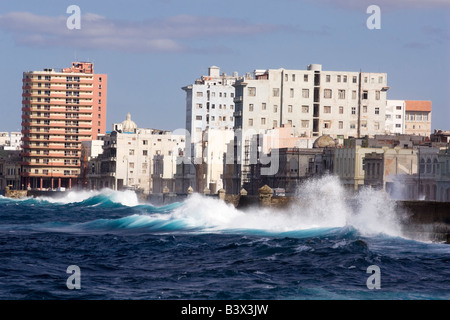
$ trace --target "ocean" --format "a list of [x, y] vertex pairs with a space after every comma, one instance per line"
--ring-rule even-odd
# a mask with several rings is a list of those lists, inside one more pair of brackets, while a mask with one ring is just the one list
[[346, 200], [348, 196], [335, 177], [326, 177], [309, 181], [299, 187], [297, 196], [307, 202], [308, 206], [294, 206], [284, 211], [266, 208], [251, 208], [241, 211], [217, 199], [194, 194], [182, 202], [159, 207], [140, 200], [132, 191], [72, 191], [59, 198], [43, 197], [18, 200], [0, 197], [0, 300], [7, 300], [220, 300], [355, 300], [404, 299], [446, 300], [450, 298], [450, 246], [421, 239], [413, 239], [403, 236], [393, 202], [381, 191], [366, 190], [354, 196], [358, 206], [349, 207]]

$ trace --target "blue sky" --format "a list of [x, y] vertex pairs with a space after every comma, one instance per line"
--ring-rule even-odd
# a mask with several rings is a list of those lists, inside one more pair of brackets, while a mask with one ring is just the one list
[[[58, 0], [51, 1], [19, 0], [0, 3], [0, 29], [1, 57], [0, 88], [1, 104], [0, 131], [20, 131], [21, 115], [21, 86], [22, 72], [50, 67], [59, 68], [70, 66], [71, 62], [77, 60], [94, 62], [95, 73], [108, 73], [108, 96], [107, 131], [112, 123], [124, 121], [128, 111], [139, 127], [173, 130], [185, 127], [185, 95], [181, 88], [207, 72], [209, 66], [216, 65], [228, 74], [236, 71], [242, 74], [258, 69], [274, 68], [305, 69], [308, 64], [315, 63], [322, 64], [324, 70], [382, 72], [388, 73], [388, 99], [431, 100], [433, 105], [432, 128], [450, 130], [450, 45], [450, 0], [270, 0], [158, 0], [148, 1], [138, 0], [120, 1], [98, 0]], [[367, 7], [374, 4], [381, 8], [381, 30], [370, 30], [366, 27]], [[67, 30], [67, 7], [74, 4], [81, 8], [81, 30]]]

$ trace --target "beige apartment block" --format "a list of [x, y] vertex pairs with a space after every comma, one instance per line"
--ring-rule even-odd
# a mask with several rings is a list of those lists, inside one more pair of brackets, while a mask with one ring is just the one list
[[431, 117], [432, 105], [431, 101], [408, 101], [408, 99], [405, 103], [406, 108], [405, 121], [405, 133], [410, 134], [424, 136], [430, 136], [431, 132]]
[[[87, 179], [89, 188], [93, 189], [110, 188], [114, 190], [130, 189], [139, 190], [147, 194], [153, 192], [153, 179], [173, 180], [176, 169], [176, 159], [183, 151], [185, 147], [185, 136], [174, 134], [169, 131], [153, 129], [139, 129], [132, 119], [129, 113], [126, 120], [120, 124], [114, 124], [112, 132], [100, 138], [103, 142], [103, 152], [90, 160], [87, 166]], [[172, 191], [174, 186], [167, 185]], [[158, 185], [158, 189], [166, 187]]]

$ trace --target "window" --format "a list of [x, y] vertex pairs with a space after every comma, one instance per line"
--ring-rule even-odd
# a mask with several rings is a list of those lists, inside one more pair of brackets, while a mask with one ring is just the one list
[[338, 98], [341, 99], [345, 99], [345, 90], [338, 90]]
[[350, 129], [356, 129], [356, 124], [354, 123], [350, 123]]
[[276, 113], [277, 113], [278, 109], [278, 107], [279, 106], [275, 105], [273, 107], [273, 112]]
[[375, 110], [375, 114], [378, 115], [379, 115], [379, 107], [376, 107]]
[[343, 114], [344, 112], [344, 107], [343, 106], [339, 106], [339, 114]]
[[331, 127], [331, 122], [329, 121], [324, 121], [323, 124], [323, 128], [327, 129]]
[[273, 97], [279, 97], [279, 88], [273, 88]]
[[304, 82], [308, 82], [308, 74], [305, 74], [304, 77]]
[[339, 129], [343, 129], [343, 121], [339, 121], [338, 126]]
[[380, 128], [380, 123], [378, 122], [374, 122], [374, 126], [375, 130], [379, 130]]
[[368, 81], [368, 77], [364, 77], [364, 83], [367, 83]]
[[256, 87], [248, 87], [248, 95], [251, 96], [256, 96]]
[[363, 110], [362, 108], [363, 113], [367, 113], [367, 106], [363, 106]]
[[396, 124], [396, 126], [395, 124], [396, 128], [401, 128], [401, 124]]
[[288, 81], [289, 76], [287, 75], [289, 74], [285, 74], [285, 81]]
[[367, 121], [363, 121], [365, 120], [361, 121], [361, 127], [363, 128], [367, 128]]
[[203, 92], [197, 92], [197, 97], [203, 97]]
[[367, 100], [368, 98], [368, 91], [366, 90], [364, 90], [362, 94], [362, 98], [363, 100]]
[[375, 93], [375, 98], [376, 100], [380, 100], [380, 91], [377, 90]]
[[292, 74], [292, 81], [295, 82], [295, 74]]
[[353, 76], [353, 83], [357, 83], [357, 76]]
[[331, 106], [324, 106], [324, 113], [331, 113]]
[[148, 154], [148, 150], [143, 150], [143, 156], [147, 156]]
[[288, 120], [288, 124], [291, 128], [292, 126], [292, 120]]
[[202, 116], [197, 115], [196, 118], [196, 120], [202, 120]]
[[309, 113], [309, 106], [305, 105], [303, 105], [302, 108], [302, 113]]
[[249, 111], [252, 112], [254, 111], [254, 104], [249, 104]]
[[290, 88], [290, 98], [294, 98], [294, 89], [292, 88]]
[[383, 77], [381, 76], [379, 76], [378, 81], [378, 83], [381, 83], [379, 84], [383, 83]]
[[196, 106], [197, 109], [201, 109], [202, 108], [202, 104], [201, 103], [197, 103]]
[[352, 93], [352, 99], [356, 99], [357, 98], [357, 94], [356, 90], [353, 90]]
[[261, 125], [265, 125], [266, 123], [266, 118], [261, 118]]
[[396, 110], [402, 110], [402, 106], [396, 106]]
[[346, 83], [347, 81], [347, 75], [344, 75], [343, 78], [343, 82]]
[[248, 124], [249, 126], [253, 126], [253, 119], [248, 119]]
[[129, 155], [134, 155], [134, 149], [129, 149]]
[[129, 163], [129, 168], [134, 169], [134, 163], [132, 162]]
[[337, 82], [340, 83], [341, 81], [341, 75], [337, 75]]
[[302, 97], [305, 98], [309, 98], [309, 89], [302, 89]]
[[401, 119], [403, 117], [400, 115], [396, 115], [396, 119]]
[[331, 76], [330, 75], [326, 75], [326, 82], [330, 82], [331, 78]]
[[355, 115], [356, 113], [356, 107], [352, 107], [351, 112], [352, 115]]
[[332, 98], [332, 90], [330, 89], [324, 89], [324, 98]]
[[288, 113], [292, 113], [293, 109], [293, 106], [292, 105], [288, 105]]
[[277, 126], [277, 120], [273, 120], [273, 128], [276, 128]]
[[309, 120], [302, 120], [301, 123], [302, 128], [309, 128]]

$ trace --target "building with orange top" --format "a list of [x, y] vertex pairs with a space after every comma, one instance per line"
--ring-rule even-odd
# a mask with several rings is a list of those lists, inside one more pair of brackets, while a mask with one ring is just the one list
[[431, 101], [411, 101], [405, 100], [405, 134], [419, 135], [424, 136], [430, 136], [431, 132], [431, 113], [432, 105]]
[[93, 63], [89, 62], [73, 62], [70, 68], [58, 69], [45, 69], [41, 71], [31, 71], [23, 73], [22, 116], [22, 187], [26, 188], [41, 189], [72, 188], [79, 178], [81, 161], [81, 142], [96, 139], [98, 135], [105, 134], [106, 120], [107, 74], [94, 74]]

